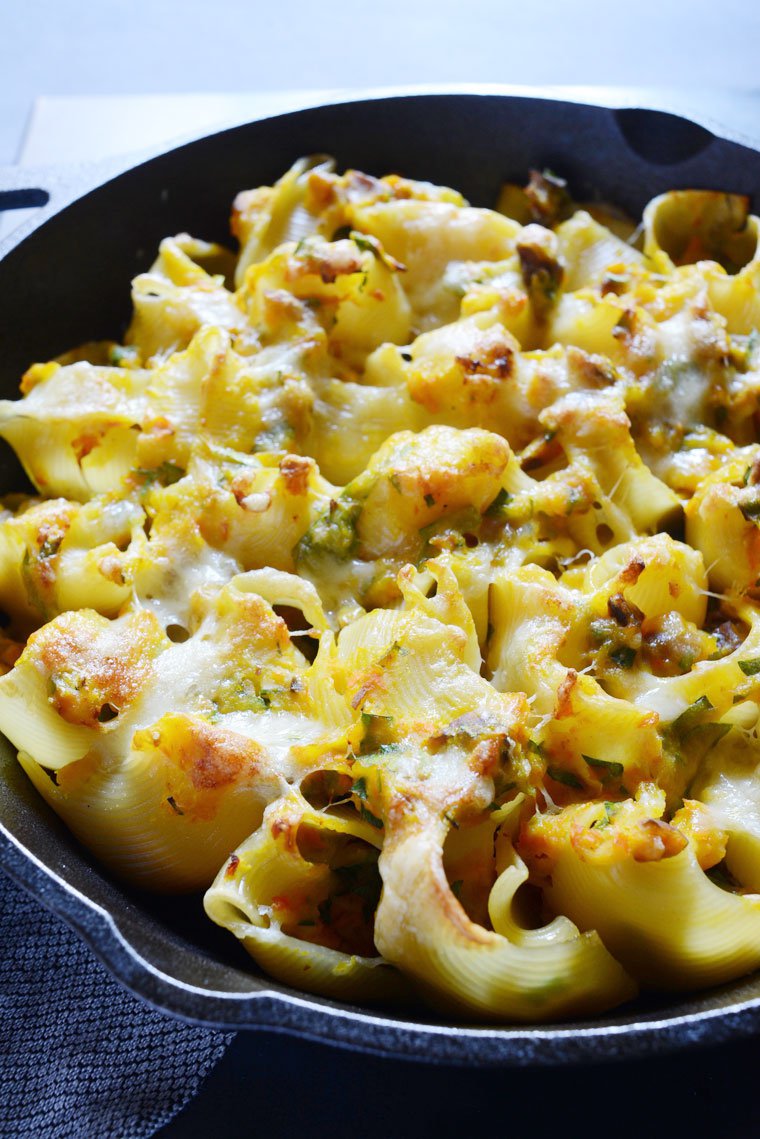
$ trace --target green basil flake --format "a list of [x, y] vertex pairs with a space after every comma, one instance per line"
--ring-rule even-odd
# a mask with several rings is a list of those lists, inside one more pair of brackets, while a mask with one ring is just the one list
[[451, 891], [458, 900], [460, 899], [463, 885], [463, 880], [460, 879], [450, 884]]
[[605, 783], [614, 778], [621, 778], [624, 774], [624, 765], [615, 761], [606, 761], [583, 754], [582, 758], [589, 766], [602, 772], [602, 782]]
[[740, 504], [740, 510], [747, 521], [757, 521], [760, 517], [760, 499]]
[[62, 537], [57, 537], [53, 538], [46, 538], [39, 547], [39, 558], [44, 560], [54, 556], [58, 551], [62, 542]]
[[351, 239], [360, 251], [372, 253], [374, 256], [378, 256], [378, 248], [376, 240], [357, 231], [353, 230], [350, 233]]
[[382, 829], [384, 825], [382, 820], [376, 816], [370, 811], [362, 803], [360, 807], [360, 818], [374, 827], [378, 829]]
[[743, 673], [747, 676], [753, 676], [760, 673], [760, 657], [746, 660], [739, 661], [738, 664]]
[[583, 790], [583, 785], [579, 779], [572, 773], [550, 765], [547, 770], [548, 775], [556, 782], [577, 790]]
[[709, 722], [702, 724], [698, 724], [688, 731], [688, 741], [691, 759], [703, 759], [724, 737], [732, 728], [731, 724], [716, 722]]
[[435, 496], [427, 492], [424, 496], [424, 500], [426, 505], [431, 508], [436, 505], [436, 501]]
[[609, 826], [620, 809], [620, 804], [613, 802], [605, 802], [604, 805], [605, 814], [602, 818], [594, 820], [591, 825], [591, 829], [603, 829]]
[[543, 759], [544, 751], [542, 745], [532, 739], [528, 739], [528, 749]]
[[109, 352], [109, 363], [113, 366], [118, 367], [139, 360], [139, 355], [138, 350], [136, 346], [128, 345], [113, 345]]
[[503, 488], [501, 488], [486, 510], [486, 515], [491, 516], [497, 515], [501, 509], [512, 501], [512, 495]]
[[630, 669], [634, 662], [637, 654], [636, 650], [629, 646], [620, 646], [609, 652], [609, 658], [619, 667], [625, 669]]
[[697, 725], [699, 720], [703, 714], [712, 710], [714, 706], [706, 695], [703, 695], [688, 707], [672, 722], [672, 730], [676, 735], [681, 736], [691, 731]]
[[365, 777], [361, 777], [355, 781], [351, 788], [350, 793], [357, 796], [361, 800], [366, 801], [367, 797], [366, 781]]
[[170, 461], [166, 461], [155, 468], [137, 468], [135, 473], [144, 480], [147, 486], [159, 480], [166, 485], [172, 485], [184, 477], [185, 471], [176, 464]]

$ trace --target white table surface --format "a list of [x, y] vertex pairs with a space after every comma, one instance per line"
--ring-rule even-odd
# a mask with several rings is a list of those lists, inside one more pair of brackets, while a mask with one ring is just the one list
[[18, 134], [34, 99], [39, 95], [84, 96], [166, 95], [175, 92], [286, 92], [296, 89], [460, 82], [532, 84], [668, 85], [672, 87], [758, 89], [757, 59], [760, 46], [760, 3], [749, 0], [637, 0], [634, 5], [594, 0], [395, 0], [332, 0], [328, 5], [302, 0], [268, 3], [259, 0], [39, 0], [0, 0], [0, 164], [16, 158]]

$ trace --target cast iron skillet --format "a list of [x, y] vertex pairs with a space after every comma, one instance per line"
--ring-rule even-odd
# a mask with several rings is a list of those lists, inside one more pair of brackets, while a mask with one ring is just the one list
[[[502, 180], [524, 180], [530, 168], [550, 168], [568, 178], [576, 198], [608, 200], [637, 217], [650, 197], [671, 188], [703, 187], [753, 195], [760, 184], [760, 153], [715, 136], [698, 124], [662, 112], [610, 109], [493, 93], [396, 96], [311, 109], [248, 124], [194, 141], [128, 169], [63, 206], [54, 195], [35, 220], [0, 246], [0, 394], [15, 398], [20, 375], [33, 360], [45, 360], [84, 340], [120, 336], [129, 315], [129, 281], [150, 264], [161, 237], [183, 231], [227, 243], [230, 203], [238, 190], [273, 181], [300, 155], [318, 152], [333, 154], [341, 167], [349, 165], [377, 174], [393, 171], [459, 188], [474, 204], [493, 205]], [[558, 1064], [645, 1054], [751, 1034], [760, 1028], [760, 974], [704, 994], [643, 1000], [600, 1019], [538, 1027], [479, 1027], [441, 1022], [433, 1013], [372, 1011], [294, 992], [262, 976], [232, 936], [212, 925], [201, 911], [200, 898], [157, 899], [126, 890], [105, 875], [34, 792], [4, 740], [0, 743], [0, 867], [79, 932], [121, 982], [154, 1005], [195, 1023], [233, 1028], [267, 1028], [384, 1055], [466, 1065]], [[0, 205], [45, 203], [47, 191], [25, 187], [21, 174]], [[5, 490], [25, 485], [19, 468], [7, 450], [0, 457], [0, 486]]]

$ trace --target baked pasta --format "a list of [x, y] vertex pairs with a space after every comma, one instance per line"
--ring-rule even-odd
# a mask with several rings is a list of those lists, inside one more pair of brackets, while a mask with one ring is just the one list
[[263, 969], [286, 985], [349, 1002], [425, 1000], [459, 1018], [533, 1022], [611, 1009], [644, 988], [688, 989], [718, 984], [760, 967], [760, 342], [758, 222], [738, 195], [672, 191], [650, 202], [638, 229], [610, 207], [573, 202], [560, 178], [534, 172], [527, 187], [505, 186], [496, 210], [473, 208], [454, 190], [396, 176], [377, 178], [318, 159], [300, 161], [275, 184], [239, 194], [231, 218], [239, 253], [183, 235], [162, 241], [155, 264], [133, 282], [133, 316], [123, 342], [91, 343], [26, 371], [20, 400], [0, 402], [0, 435], [14, 447], [37, 493], [7, 497], [0, 520], [0, 606], [7, 617], [0, 645], [0, 725], [31, 782], [82, 843], [120, 879], [147, 890], [205, 892], [205, 913], [235, 936]]

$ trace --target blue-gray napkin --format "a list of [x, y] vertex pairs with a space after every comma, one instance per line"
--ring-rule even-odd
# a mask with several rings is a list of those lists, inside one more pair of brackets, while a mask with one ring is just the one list
[[192, 1098], [233, 1037], [228, 1034], [190, 1026], [153, 1009], [122, 989], [75, 934], [7, 878], [0, 874], [0, 1136], [4, 1139], [143, 1139], [154, 1134]]

